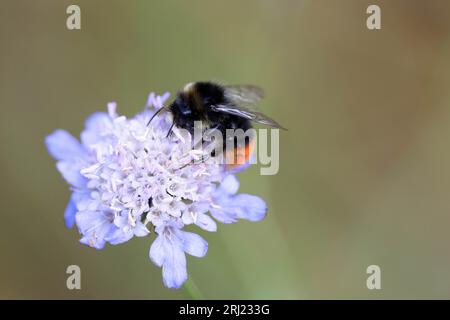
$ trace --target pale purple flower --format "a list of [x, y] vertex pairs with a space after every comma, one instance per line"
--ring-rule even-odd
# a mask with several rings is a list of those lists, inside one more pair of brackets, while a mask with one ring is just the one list
[[202, 151], [191, 149], [192, 137], [184, 135], [175, 128], [174, 135], [166, 137], [171, 124], [170, 114], [158, 115], [148, 127], [147, 123], [156, 110], [162, 108], [169, 95], [158, 96], [151, 92], [144, 111], [129, 119], [118, 114], [114, 102], [108, 103], [108, 113], [96, 113], [87, 118], [85, 130], [81, 134], [81, 142], [63, 130], [57, 130], [45, 138], [49, 153], [57, 160], [57, 168], [71, 187], [72, 193], [64, 214], [66, 226], [70, 228], [75, 224], [81, 235], [80, 242], [96, 249], [102, 249], [106, 243], [114, 245], [125, 242], [134, 237], [144, 237], [154, 230], [157, 235], [150, 249], [149, 257], [157, 266], [162, 267], [164, 284], [170, 288], [179, 288], [187, 278], [185, 253], [197, 257], [204, 257], [208, 248], [207, 242], [197, 234], [183, 231], [183, 226], [193, 224], [207, 231], [214, 232], [218, 228], [211, 216], [221, 223], [231, 223], [241, 219], [256, 221], [263, 219], [267, 210], [265, 202], [259, 197], [246, 194], [237, 194], [239, 184], [237, 178], [219, 164], [200, 161], [205, 155]]

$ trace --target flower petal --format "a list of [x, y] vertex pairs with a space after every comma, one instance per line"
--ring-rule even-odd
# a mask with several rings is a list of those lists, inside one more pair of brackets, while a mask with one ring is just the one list
[[240, 219], [245, 219], [251, 221], [259, 221], [264, 218], [267, 208], [266, 203], [260, 198], [256, 196], [247, 194], [241, 194], [234, 196], [223, 196], [223, 194], [215, 199], [219, 206], [217, 207], [212, 207], [210, 211], [211, 215], [217, 220], [223, 223], [233, 223]]
[[56, 130], [51, 134], [46, 137], [45, 142], [48, 150], [52, 157], [58, 160], [71, 160], [85, 156], [85, 151], [77, 139], [70, 134], [66, 131], [62, 130]]
[[197, 215], [197, 219], [195, 223], [195, 224], [204, 230], [211, 232], [213, 232], [217, 231], [217, 226], [213, 219], [209, 216], [205, 214], [200, 213]]
[[111, 244], [114, 245], [120, 244], [125, 242], [129, 240], [133, 237], [133, 231], [130, 229], [126, 230], [126, 231], [122, 228], [117, 228], [111, 227], [111, 231], [104, 239]]
[[137, 222], [136, 226], [134, 228], [134, 235], [138, 237], [142, 237], [146, 236], [150, 233], [149, 231], [143, 223], [139, 222]]
[[212, 208], [210, 212], [213, 217], [218, 221], [225, 224], [229, 224], [233, 223], [237, 221], [237, 214], [234, 209], [233, 207], [229, 207], [221, 205], [220, 208]]
[[230, 195], [236, 194], [239, 188], [239, 182], [237, 178], [233, 175], [229, 175], [225, 177], [219, 187], [220, 192], [223, 192]]
[[80, 239], [80, 243], [96, 249], [99, 250], [103, 249], [106, 243], [107, 242], [103, 239], [96, 239], [95, 242], [93, 242], [92, 237], [92, 235], [85, 235]]
[[81, 140], [84, 146], [88, 147], [100, 141], [102, 137], [101, 133], [106, 124], [111, 121], [107, 114], [103, 112], [96, 112], [87, 119], [85, 123], [85, 130], [81, 134]]
[[164, 240], [162, 235], [159, 235], [153, 242], [150, 248], [149, 255], [150, 258], [153, 263], [159, 267], [163, 265], [165, 258], [165, 249], [163, 243]]
[[163, 107], [164, 104], [166, 100], [170, 97], [170, 93], [168, 92], [166, 92], [161, 96], [156, 95], [154, 92], [151, 92], [148, 97], [146, 105], [149, 107], [153, 107], [152, 106], [157, 110]]
[[251, 221], [258, 221], [262, 220], [265, 216], [267, 210], [267, 206], [265, 202], [259, 197], [253, 195], [245, 194], [239, 194], [233, 198], [234, 204], [238, 207], [237, 214], [240, 219], [245, 219]]
[[110, 237], [118, 228], [113, 224], [112, 213], [101, 211], [79, 211], [76, 213], [75, 220], [81, 234], [83, 234], [83, 238], [79, 241], [85, 244], [97, 249], [102, 249], [109, 236]]
[[178, 241], [165, 241], [165, 253], [166, 257], [164, 261], [162, 271], [163, 277], [163, 281], [166, 287], [171, 288], [178, 288], [187, 280], [186, 259], [184, 252], [183, 252], [181, 243]]
[[107, 103], [108, 114], [110, 118], [114, 118], [118, 117], [117, 110], [116, 112], [117, 107], [117, 103], [114, 101]]
[[64, 216], [65, 220], [66, 227], [68, 228], [72, 228], [75, 222], [75, 216], [77, 209], [76, 210], [76, 205], [73, 198], [73, 194], [65, 210]]
[[179, 231], [183, 234], [181, 236], [182, 238], [183, 250], [187, 253], [193, 256], [198, 257], [204, 257], [208, 249], [208, 244], [202, 237], [197, 234], [189, 232]]
[[85, 187], [87, 179], [81, 175], [80, 170], [80, 165], [76, 163], [67, 161], [59, 161], [56, 165], [58, 170], [62, 175], [65, 180], [74, 187], [81, 188]]
[[194, 223], [194, 215], [190, 212], [185, 212], [182, 216], [182, 220], [185, 225], [189, 225]]

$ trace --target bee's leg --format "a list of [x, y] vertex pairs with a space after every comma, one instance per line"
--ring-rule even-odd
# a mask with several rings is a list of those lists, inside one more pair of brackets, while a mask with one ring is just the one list
[[[209, 155], [203, 156], [206, 157], [204, 161], [205, 161], [210, 158], [215, 158], [219, 156], [223, 153], [223, 150], [219, 150], [213, 149]], [[205, 132], [204, 137], [207, 137], [209, 141], [210, 137], [214, 134], [212, 134], [215, 130], [219, 130], [219, 125], [213, 126], [215, 127], [210, 128]], [[214, 143], [217, 143], [217, 141], [214, 141]], [[225, 145], [223, 142], [221, 143], [224, 145]], [[216, 152], [217, 151], [219, 152]]]
[[171, 134], [173, 129], [173, 128], [175, 124], [173, 121], [171, 126], [172, 127], [170, 127], [168, 132], [166, 136], [167, 139]]

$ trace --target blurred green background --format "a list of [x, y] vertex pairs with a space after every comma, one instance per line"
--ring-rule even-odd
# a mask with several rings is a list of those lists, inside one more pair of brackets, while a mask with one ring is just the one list
[[[79, 135], [85, 118], [95, 110], [104, 110], [107, 102], [117, 100], [120, 112], [130, 116], [142, 109], [149, 91], [174, 93], [187, 82], [212, 79], [231, 83], [251, 83], [263, 86], [268, 94], [260, 109], [290, 129], [281, 133], [280, 172], [274, 176], [260, 176], [256, 167], [240, 174], [241, 191], [261, 195], [269, 204], [268, 218], [259, 223], [240, 222], [233, 225], [220, 225], [217, 233], [200, 233], [210, 244], [206, 258], [188, 258], [188, 271], [205, 299], [410, 298], [450, 298], [450, 91], [450, 1], [389, 1], [308, 1], [230, 0], [108, 1], [104, 0], [48, 1], [3, 0], [0, 5], [0, 215], [0, 298], [94, 298], [181, 299], [190, 297], [186, 290], [169, 290], [162, 286], [161, 271], [148, 260], [148, 250], [154, 237], [134, 239], [128, 243], [96, 251], [80, 244], [77, 231], [64, 228], [63, 214], [70, 193], [44, 146], [44, 137], [58, 127]], [[82, 31], [66, 30], [66, 7], [74, 2], [82, 8]], [[82, 269], [82, 291], [66, 290], [66, 266], [77, 263]], [[382, 30], [370, 32], [366, 27], [367, 5], [379, 4], [382, 11]], [[366, 267], [374, 263], [382, 267], [382, 290], [366, 289]]]

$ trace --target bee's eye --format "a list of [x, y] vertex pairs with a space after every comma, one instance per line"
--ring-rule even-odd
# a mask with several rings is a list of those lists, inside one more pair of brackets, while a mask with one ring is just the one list
[[180, 103], [178, 103], [178, 110], [179, 110], [181, 114], [186, 115], [188, 115], [192, 113], [191, 109], [186, 103], [182, 102]]

